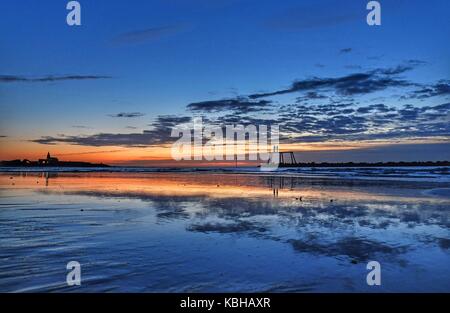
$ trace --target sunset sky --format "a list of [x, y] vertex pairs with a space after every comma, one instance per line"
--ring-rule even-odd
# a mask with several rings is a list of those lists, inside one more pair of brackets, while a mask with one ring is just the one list
[[382, 1], [382, 26], [367, 26], [366, 0], [345, 1], [293, 0], [280, 1], [194, 0], [80, 1], [82, 26], [66, 25], [66, 1], [21, 1], [0, 1], [0, 160], [43, 158], [48, 152], [61, 159], [136, 165], [170, 165], [171, 128], [181, 123], [188, 123], [197, 115], [216, 125], [241, 124], [278, 124], [282, 135], [281, 149], [298, 151], [299, 161], [381, 161], [450, 160], [450, 2], [446, 0], [398, 0]]

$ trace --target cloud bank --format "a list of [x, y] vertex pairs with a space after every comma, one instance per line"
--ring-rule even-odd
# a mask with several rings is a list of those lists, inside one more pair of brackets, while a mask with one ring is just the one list
[[33, 77], [13, 75], [0, 75], [0, 83], [14, 83], [18, 82], [31, 83], [54, 82], [63, 81], [86, 80], [93, 80], [108, 79], [112, 78], [111, 76], [91, 75], [76, 75], [54, 76], [51, 75], [47, 76], [37, 77]]

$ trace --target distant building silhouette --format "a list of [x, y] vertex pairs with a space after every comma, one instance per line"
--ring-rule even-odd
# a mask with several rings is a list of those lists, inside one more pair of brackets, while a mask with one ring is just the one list
[[110, 166], [102, 163], [94, 163], [75, 161], [59, 161], [57, 157], [52, 157], [48, 152], [46, 159], [39, 159], [36, 161], [31, 161], [27, 159], [22, 160], [18, 159], [9, 161], [0, 161], [0, 167], [35, 167], [33, 166], [40, 167], [108, 167]]
[[59, 162], [58, 158], [52, 157], [51, 156], [49, 152], [48, 151], [47, 158], [45, 159], [39, 159], [38, 162], [39, 165], [53, 166], [53, 165], [55, 166], [59, 164]]

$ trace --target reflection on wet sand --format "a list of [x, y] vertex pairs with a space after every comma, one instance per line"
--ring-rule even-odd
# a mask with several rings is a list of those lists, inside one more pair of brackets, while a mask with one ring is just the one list
[[217, 198], [226, 197], [240, 197], [245, 198], [254, 197], [263, 198], [271, 196], [281, 198], [294, 198], [301, 201], [311, 199], [332, 201], [336, 200], [380, 200], [397, 199], [401, 196], [403, 201], [413, 201], [431, 199], [422, 192], [427, 189], [435, 189], [439, 186], [450, 184], [442, 183], [431, 183], [367, 181], [334, 180], [315, 178], [308, 178], [239, 174], [185, 174], [163, 173], [153, 174], [109, 173], [87, 173], [81, 174], [45, 172], [41, 173], [34, 173], [6, 174], [0, 175], [0, 186], [11, 186], [39, 189], [45, 186], [45, 190], [65, 192], [84, 191], [114, 193], [128, 193], [138, 195], [205, 196]]
[[[109, 249], [118, 240], [136, 248], [134, 253], [114, 248], [129, 258], [147, 262], [142, 257], [151, 251], [159, 271], [170, 273], [176, 267], [168, 261], [181, 262], [187, 255], [192, 257], [184, 265], [193, 273], [209, 269], [204, 278], [187, 275], [185, 282], [169, 275], [163, 279], [155, 272], [145, 274], [154, 279], [173, 281], [172, 288], [179, 290], [224, 291], [243, 291], [368, 290], [356, 272], [363, 276], [364, 262], [380, 259], [392, 273], [386, 288], [393, 290], [417, 290], [416, 286], [404, 278], [402, 285], [397, 282], [399, 273], [421, 273], [422, 287], [445, 291], [449, 286], [448, 271], [445, 265], [450, 261], [448, 248], [450, 244], [448, 219], [450, 203], [449, 197], [433, 196], [430, 190], [450, 188], [446, 183], [360, 181], [236, 174], [188, 173], [153, 173], [149, 174], [111, 173], [37, 173], [19, 174], [0, 174], [0, 190], [3, 208], [40, 211], [64, 200], [78, 204], [78, 214], [70, 210], [70, 218], [61, 213], [56, 221], [54, 215], [46, 221], [45, 214], [39, 216], [49, 225], [65, 222], [66, 217], [79, 224], [106, 228], [103, 233], [109, 235]], [[236, 254], [236, 261], [243, 265], [224, 264], [215, 256], [238, 240], [251, 240], [242, 246], [247, 256], [239, 254], [236, 246], [228, 252]], [[130, 232], [130, 237], [149, 236], [154, 246], [145, 249], [133, 240], [129, 242], [113, 233], [125, 229]], [[15, 221], [12, 213], [8, 218], [1, 216], [3, 222], [2, 231], [13, 232]], [[229, 286], [221, 285], [224, 279], [211, 274], [219, 269], [231, 275]], [[168, 237], [176, 252], [182, 253], [183, 257], [174, 258], [168, 250]], [[147, 291], [169, 290], [162, 284], [142, 288]], [[131, 290], [130, 285], [123, 284], [112, 290]], [[223, 245], [210, 250], [202, 250], [215, 242]], [[271, 273], [267, 264], [255, 256], [262, 257], [276, 269]], [[431, 264], [425, 264], [422, 257], [425, 252], [430, 259]], [[13, 203], [19, 199], [27, 203], [24, 207]], [[121, 216], [106, 214], [112, 208]], [[95, 212], [107, 220], [89, 216]], [[237, 269], [249, 272], [237, 277]], [[12, 253], [19, 254], [24, 252], [10, 247]], [[301, 260], [303, 268], [292, 265]], [[290, 281], [287, 277], [298, 277], [296, 281]], [[139, 209], [140, 204], [151, 210]], [[31, 223], [27, 218], [23, 217], [24, 223]], [[208, 259], [210, 263], [205, 264], [202, 259]], [[7, 246], [11, 244], [2, 236]], [[204, 239], [213, 240], [205, 244]]]

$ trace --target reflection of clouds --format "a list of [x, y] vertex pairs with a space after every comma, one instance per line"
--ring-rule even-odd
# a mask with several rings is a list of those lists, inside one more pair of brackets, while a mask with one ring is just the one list
[[175, 208], [173, 209], [165, 210], [162, 212], [157, 213], [157, 215], [156, 215], [159, 220], [172, 220], [187, 219], [190, 217], [188, 213], [185, 212], [183, 208]]
[[267, 229], [261, 225], [246, 221], [238, 220], [231, 223], [228, 222], [224, 223], [214, 223], [194, 224], [188, 227], [188, 231], [200, 232], [209, 233], [207, 232], [228, 233], [253, 232], [265, 232]]
[[443, 249], [448, 250], [450, 247], [450, 239], [446, 238], [436, 238], [439, 246]]
[[[192, 174], [153, 175], [130, 177], [113, 174], [91, 174], [87, 181], [85, 175], [61, 174], [53, 179], [48, 187], [43, 189], [36, 186], [35, 178], [22, 177], [26, 180], [32, 180], [31, 186], [42, 193], [95, 197], [101, 199], [131, 199], [143, 201], [153, 209], [157, 223], [181, 223], [188, 232], [256, 237], [265, 240], [277, 241], [289, 245], [298, 252], [337, 258], [341, 256], [360, 262], [379, 257], [402, 263], [401, 256], [422, 244], [435, 246], [448, 251], [449, 241], [445, 233], [450, 228], [448, 207], [449, 201], [418, 194], [424, 188], [436, 188], [436, 185], [390, 182], [351, 181], [273, 177], [267, 176]], [[279, 198], [273, 198], [273, 188], [279, 189]]]
[[420, 237], [419, 236], [418, 240], [423, 243], [429, 245], [433, 245], [437, 246], [441, 249], [444, 250], [448, 250], [450, 247], [450, 239], [448, 238], [441, 237], [429, 235], [425, 235]]
[[324, 243], [318, 240], [314, 241], [294, 240], [289, 240], [294, 249], [299, 252], [325, 255], [330, 256], [346, 256], [361, 263], [377, 257], [396, 256], [405, 253], [408, 249], [404, 246], [394, 246], [384, 243], [364, 238], [352, 237], [345, 237], [337, 240], [336, 242]]
[[[413, 228], [417, 225], [448, 228], [447, 215], [440, 206], [431, 206], [418, 208], [414, 206], [408, 207], [395, 202], [383, 206], [385, 210], [371, 210], [364, 203], [360, 204], [321, 205], [304, 207], [294, 206], [287, 208], [281, 205], [281, 201], [262, 199], [236, 199], [232, 198], [216, 199], [207, 197], [165, 196], [146, 195], [129, 193], [111, 193], [87, 191], [65, 192], [63, 193], [104, 198], [123, 198], [138, 199], [150, 203], [156, 211], [157, 222], [187, 222], [186, 231], [201, 233], [234, 234], [244, 235], [288, 243], [298, 252], [312, 254], [318, 254], [332, 257], [345, 256], [359, 262], [365, 261], [371, 258], [380, 257], [393, 259], [408, 251], [413, 242], [408, 240], [401, 245], [388, 243], [375, 239], [354, 237], [350, 234], [357, 226], [365, 235], [370, 236], [370, 232], [381, 228], [388, 232], [390, 227], [397, 229], [407, 227]], [[432, 238], [428, 243], [447, 249], [449, 240], [444, 238]], [[305, 239], [300, 234], [310, 233], [313, 228], [315, 236], [309, 236]], [[334, 241], [329, 241], [330, 236], [338, 238]]]

